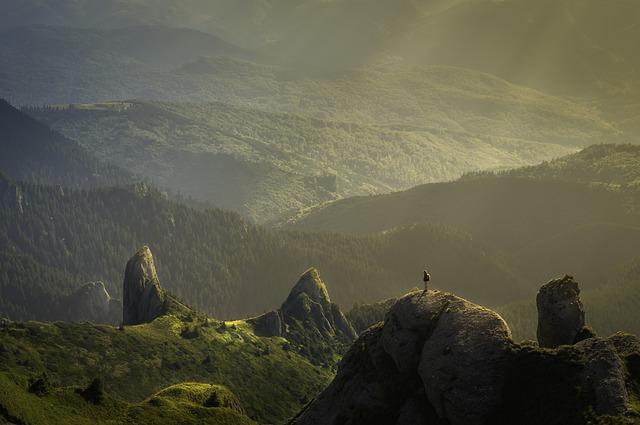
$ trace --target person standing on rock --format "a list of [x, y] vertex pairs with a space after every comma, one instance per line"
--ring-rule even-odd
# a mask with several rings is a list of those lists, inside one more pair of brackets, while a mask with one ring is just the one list
[[429, 273], [425, 270], [424, 269], [423, 273], [424, 291], [427, 292], [428, 290], [428, 284], [431, 278]]

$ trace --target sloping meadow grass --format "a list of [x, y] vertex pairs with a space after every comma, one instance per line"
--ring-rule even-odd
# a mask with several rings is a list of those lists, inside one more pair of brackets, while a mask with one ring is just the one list
[[[31, 322], [6, 324], [0, 332], [0, 404], [5, 410], [5, 416], [27, 423], [54, 423], [59, 417], [65, 423], [169, 423], [223, 423], [250, 423], [248, 416], [263, 423], [283, 423], [328, 384], [332, 376], [331, 369], [313, 365], [306, 359], [290, 350], [284, 338], [258, 338], [244, 322], [233, 322], [229, 326], [202, 316], [181, 317], [169, 314], [149, 324], [122, 328], [90, 324], [50, 323]], [[248, 417], [228, 407], [208, 406], [196, 395], [189, 393], [203, 387], [189, 386], [177, 392], [162, 389], [182, 382], [223, 385], [225, 389], [216, 404], [226, 405], [236, 394]], [[96, 377], [104, 382], [105, 399], [97, 405], [86, 401], [78, 394]], [[50, 390], [39, 396], [29, 392], [29, 384], [44, 374], [50, 383]]]

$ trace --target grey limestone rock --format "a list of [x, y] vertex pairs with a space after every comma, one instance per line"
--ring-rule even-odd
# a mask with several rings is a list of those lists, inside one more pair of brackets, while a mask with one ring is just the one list
[[133, 325], [151, 322], [166, 311], [165, 298], [165, 294], [160, 285], [156, 270], [152, 253], [148, 247], [144, 246], [129, 260], [126, 266], [123, 287], [123, 324], [128, 325]]

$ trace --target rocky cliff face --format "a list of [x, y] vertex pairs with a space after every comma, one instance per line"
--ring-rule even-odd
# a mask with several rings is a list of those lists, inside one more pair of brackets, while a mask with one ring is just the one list
[[316, 269], [311, 268], [302, 275], [279, 310], [272, 311], [250, 321], [253, 325], [256, 333], [262, 336], [281, 336], [287, 338], [307, 354], [319, 361], [326, 361], [333, 351], [340, 350], [339, 345], [352, 343], [358, 335], [338, 306], [332, 303], [325, 285]]
[[126, 265], [123, 288], [123, 324], [128, 325], [133, 325], [150, 322], [159, 316], [165, 313], [167, 309], [165, 294], [160, 285], [156, 270], [152, 253], [148, 247], [144, 246], [130, 259]]
[[577, 282], [570, 276], [566, 276], [560, 279], [552, 280], [541, 288], [537, 296], [536, 301], [538, 312], [538, 321], [537, 336], [538, 342], [541, 347], [553, 348], [563, 345], [575, 344], [585, 325], [585, 312], [580, 297], [580, 290]]
[[640, 379], [640, 340], [635, 336], [619, 334], [609, 338], [592, 338], [553, 350], [539, 348], [535, 343], [519, 344], [513, 342], [508, 326], [497, 313], [450, 294], [437, 291], [416, 291], [398, 300], [388, 312], [383, 323], [374, 326], [363, 333], [340, 363], [337, 375], [331, 385], [306, 407], [291, 423], [297, 425], [348, 425], [371, 424], [387, 425], [422, 424], [472, 425], [512, 423], [525, 424], [584, 424], [589, 411], [599, 415], [625, 415], [629, 413], [629, 403]]
[[112, 298], [107, 291], [103, 282], [88, 282], [68, 297], [65, 301], [68, 312], [66, 316], [71, 321], [81, 322], [86, 321], [95, 323], [114, 324], [119, 324], [122, 320], [122, 305], [120, 301]]

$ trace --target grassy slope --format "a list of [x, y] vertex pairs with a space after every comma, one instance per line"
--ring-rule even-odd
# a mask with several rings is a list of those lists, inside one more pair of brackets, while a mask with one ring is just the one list
[[206, 407], [200, 403], [184, 400], [155, 396], [139, 403], [131, 403], [107, 395], [104, 401], [97, 405], [86, 401], [77, 392], [78, 387], [67, 387], [57, 388], [47, 395], [39, 397], [26, 391], [27, 383], [23, 377], [0, 372], [0, 405], [5, 416], [14, 423], [76, 425], [105, 424], [186, 425], [206, 424], [213, 425], [251, 425], [256, 423], [244, 415], [226, 407]]
[[[225, 385], [238, 396], [250, 416], [263, 422], [282, 423], [326, 385], [331, 377], [330, 371], [312, 365], [304, 358], [285, 348], [286, 340], [278, 338], [257, 338], [243, 321], [233, 322], [221, 327], [221, 323], [198, 316], [189, 320], [170, 315], [158, 319], [150, 324], [130, 327], [120, 330], [114, 327], [85, 324], [43, 323], [38, 322], [14, 323], [0, 332], [0, 371], [0, 403], [10, 414], [31, 423], [46, 423], [52, 412], [72, 413], [76, 410], [78, 420], [95, 415], [98, 420], [123, 420], [135, 415], [139, 424], [160, 411], [153, 406], [168, 407], [161, 401], [150, 404], [145, 399], [164, 387], [186, 381], [198, 381]], [[89, 406], [64, 387], [73, 386], [86, 386], [93, 377], [102, 377], [113, 410]], [[25, 391], [27, 377], [36, 377], [44, 371], [62, 388], [35, 403], [36, 398]], [[174, 406], [176, 411], [161, 409], [169, 418], [195, 410], [195, 415], [220, 417], [211, 423], [230, 423], [234, 415], [226, 411], [209, 412], [204, 408], [193, 409], [188, 406]], [[186, 338], [180, 335], [184, 328], [199, 328], [196, 338]]]

